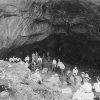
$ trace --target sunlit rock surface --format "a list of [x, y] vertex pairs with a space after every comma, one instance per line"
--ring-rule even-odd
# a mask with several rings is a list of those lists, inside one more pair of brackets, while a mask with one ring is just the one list
[[[2, 61], [0, 61], [0, 63], [1, 67], [0, 65], [1, 70], [0, 72], [3, 72], [1, 71], [5, 70], [5, 72], [1, 74], [5, 74], [1, 76], [3, 76], [2, 78], [0, 75], [0, 86], [2, 86], [6, 89], [1, 92], [0, 93], [0, 100], [63, 100], [62, 98], [63, 96], [61, 92], [61, 89], [58, 89], [57, 86], [53, 88], [51, 88], [51, 85], [45, 85], [50, 83], [48, 81], [46, 84], [46, 80], [45, 76], [48, 76], [48, 79], [52, 76], [54, 75], [45, 74], [47, 75], [40, 75], [45, 79], [45, 83], [42, 83], [40, 86], [38, 83], [34, 82], [34, 80], [32, 76], [33, 72], [32, 74], [31, 72], [27, 67], [26, 68], [24, 63], [22, 64], [16, 63], [10, 64], [13, 66], [8, 67], [8, 62]], [[67, 99], [70, 100], [70, 98]]]

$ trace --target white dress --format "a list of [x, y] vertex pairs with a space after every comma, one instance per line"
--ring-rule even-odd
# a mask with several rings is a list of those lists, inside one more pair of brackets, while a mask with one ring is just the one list
[[100, 82], [96, 82], [98, 83], [94, 83], [93, 89], [94, 87], [95, 92], [100, 92]]
[[94, 100], [94, 93], [92, 91], [92, 85], [90, 83], [86, 82], [74, 93], [72, 100]]

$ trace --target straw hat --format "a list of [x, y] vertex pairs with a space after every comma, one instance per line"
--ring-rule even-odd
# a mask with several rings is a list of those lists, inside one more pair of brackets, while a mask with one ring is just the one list
[[91, 79], [88, 74], [85, 74], [85, 78], [87, 79]]
[[81, 72], [81, 74], [85, 74], [85, 72]]
[[38, 72], [39, 70], [40, 69], [36, 69], [35, 72]]

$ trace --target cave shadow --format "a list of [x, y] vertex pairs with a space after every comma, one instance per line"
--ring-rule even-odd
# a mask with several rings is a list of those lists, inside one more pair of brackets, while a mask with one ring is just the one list
[[54, 58], [58, 59], [59, 58], [63, 61], [67, 63], [77, 65], [77, 64], [84, 65], [97, 66], [97, 68], [100, 64], [100, 42], [96, 41], [94, 41], [87, 39], [87, 37], [83, 35], [74, 35], [76, 36], [72, 35], [66, 36], [66, 35], [62, 33], [60, 34], [54, 34], [49, 36], [43, 40], [35, 43], [21, 46], [22, 47], [15, 48], [10, 51], [6, 53], [6, 57], [10, 57], [14, 55], [15, 56], [22, 58], [24, 61], [24, 59], [28, 54], [30, 57], [30, 59], [33, 52], [38, 52], [40, 56], [43, 56], [44, 53], [46, 55], [47, 52], [49, 52], [52, 59]]

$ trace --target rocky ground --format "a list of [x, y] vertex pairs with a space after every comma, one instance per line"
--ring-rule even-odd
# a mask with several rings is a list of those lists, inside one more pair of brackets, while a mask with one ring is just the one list
[[[41, 85], [37, 83], [36, 83], [34, 75], [34, 71], [32, 71], [28, 68], [27, 68], [25, 63], [10, 63], [6, 61], [0, 60], [0, 100], [72, 100], [72, 97], [74, 93], [75, 93], [77, 89], [76, 90], [75, 86], [70, 86], [65, 83], [66, 84], [61, 84], [65, 82], [65, 77], [56, 77], [54, 72], [48, 71], [48, 73], [43, 73], [43, 70], [40, 70], [40, 74], [43, 80], [43, 83]], [[67, 93], [64, 94], [63, 91], [66, 91], [67, 89]], [[93, 81], [93, 80], [91, 82], [95, 83]], [[90, 73], [89, 75], [91, 76]], [[80, 73], [80, 70], [79, 71]]]
[[[62, 98], [62, 94], [60, 90], [57, 86], [54, 85], [53, 88], [50, 88], [50, 84], [52, 83], [48, 82], [50, 83], [46, 83], [46, 80], [49, 80], [54, 73], [43, 74], [41, 72], [41, 75], [44, 81], [43, 84], [39, 85], [38, 83], [34, 82], [33, 75], [30, 70], [26, 67], [25, 68], [25, 64], [15, 63], [11, 64], [11, 67], [8, 62], [1, 60], [0, 63], [0, 84], [1, 88], [0, 89], [4, 89], [5, 90], [1, 90], [0, 95], [0, 100], [66, 100]], [[70, 98], [69, 94], [67, 97]]]

